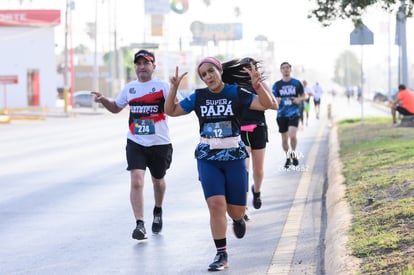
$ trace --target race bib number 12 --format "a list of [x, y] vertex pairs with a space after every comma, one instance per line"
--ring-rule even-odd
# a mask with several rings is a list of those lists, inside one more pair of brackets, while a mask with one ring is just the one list
[[203, 132], [205, 137], [210, 138], [220, 138], [232, 136], [232, 130], [231, 121], [222, 121], [220, 122], [206, 123], [203, 128]]

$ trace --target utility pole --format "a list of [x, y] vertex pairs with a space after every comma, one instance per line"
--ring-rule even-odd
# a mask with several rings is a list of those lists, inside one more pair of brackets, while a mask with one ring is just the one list
[[[75, 4], [73, 0], [66, 0], [65, 17], [65, 34], [64, 57], [64, 112], [68, 112], [68, 107], [73, 104], [74, 80], [73, 54], [72, 41], [72, 12]], [[68, 75], [70, 75], [70, 80], [68, 76]]]
[[111, 0], [107, 0], [108, 22], [108, 69], [109, 75], [107, 79], [108, 83], [109, 93], [108, 92], [109, 97], [112, 97], [113, 91], [114, 76], [113, 75], [114, 52], [112, 46], [112, 37], [113, 39], [112, 29], [111, 4]]
[[98, 27], [97, 29], [98, 13], [98, 0], [95, 0], [95, 12], [94, 31], [94, 52], [93, 71], [93, 91], [98, 91], [99, 89], [99, 81], [98, 83], [99, 71], [97, 61], [97, 43], [98, 45], [97, 39]]
[[390, 99], [391, 98], [392, 88], [392, 79], [391, 60], [391, 27], [390, 29], [391, 23], [390, 16], [389, 14], [388, 23], [388, 55], [387, 59], [388, 67], [388, 90], [387, 95]]
[[109, 24], [109, 61], [110, 59], [109, 66], [110, 78], [109, 93], [109, 97], [113, 97], [115, 92], [120, 90], [118, 83], [119, 83], [118, 63], [119, 57], [118, 59], [117, 38], [116, 14], [117, 12], [117, 1], [113, 1], [113, 6], [111, 6], [111, 0], [108, 0], [108, 8], [109, 12], [107, 17], [111, 19], [111, 11], [113, 14], [113, 21], [108, 20]]
[[403, 84], [409, 88], [407, 57], [407, 53], [406, 32], [406, 7], [405, 0], [400, 1], [401, 5], [397, 14], [397, 23], [396, 21], [397, 29], [397, 33], [398, 37], [397, 37], [396, 41], [399, 46], [399, 69], [400, 67], [399, 74], [399, 84]]
[[112, 67], [113, 67], [114, 80], [113, 91], [117, 91], [116, 92], [120, 90], [120, 82], [119, 63], [121, 59], [119, 57], [117, 39], [117, 1], [114, 1], [114, 19], [113, 40], [114, 46], [113, 44], [114, 49], [113, 54], [113, 63]]
[[64, 59], [64, 74], [63, 72], [64, 80], [64, 89], [63, 93], [64, 97], [64, 112], [68, 112], [68, 95], [69, 97], [68, 90], [68, 40], [69, 27], [68, 22], [68, 15], [70, 7], [69, 6], [69, 1], [71, 0], [66, 0], [65, 15], [65, 32]]

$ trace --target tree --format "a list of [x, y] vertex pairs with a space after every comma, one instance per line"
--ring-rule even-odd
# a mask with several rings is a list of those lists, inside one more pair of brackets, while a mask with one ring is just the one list
[[360, 84], [361, 67], [360, 63], [355, 55], [352, 51], [347, 50], [342, 53], [337, 59], [335, 63], [334, 76], [333, 81], [344, 87], [361, 85]]
[[362, 22], [362, 16], [366, 11], [368, 7], [376, 5], [389, 12], [399, 11], [398, 10], [401, 5], [401, 2], [405, 2], [407, 6], [406, 9], [406, 16], [410, 18], [413, 14], [414, 0], [401, 1], [395, 0], [310, 0], [316, 3], [316, 7], [311, 10], [310, 18], [314, 17], [325, 26], [329, 26], [334, 20], [338, 19], [345, 19], [349, 18], [353, 20], [356, 25]]
[[[73, 54], [77, 54], [81, 55], [86, 54], [90, 54], [91, 52], [91, 50], [86, 46], [82, 44], [81, 44], [77, 45], [77, 46], [73, 48]], [[65, 54], [65, 50], [63, 49], [61, 53], [62, 56], [66, 55]]]
[[74, 48], [73, 49], [73, 53], [76, 54], [90, 54], [91, 52], [91, 50], [86, 46], [82, 44], [80, 44]]

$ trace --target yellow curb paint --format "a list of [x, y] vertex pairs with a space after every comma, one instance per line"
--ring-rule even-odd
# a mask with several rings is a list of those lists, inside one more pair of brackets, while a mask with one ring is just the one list
[[10, 117], [11, 116], [1, 115], [0, 116], [0, 124], [9, 124], [11, 120]]
[[46, 112], [48, 111], [48, 107], [32, 106], [28, 106], [30, 107], [25, 107], [17, 108], [19, 107], [13, 108], [9, 108], [5, 109], [5, 108], [0, 109], [0, 113], [6, 113], [26, 111], [37, 111]]
[[[267, 275], [288, 275], [290, 271], [293, 258], [296, 250], [296, 246], [299, 235], [303, 214], [306, 203], [308, 191], [311, 181], [312, 173], [302, 173], [292, 206], [289, 211], [279, 242], [273, 256], [271, 264], [267, 272]], [[323, 133], [326, 129], [326, 119], [321, 126], [318, 134], [315, 140], [316, 142], [312, 145], [307, 162], [307, 166], [309, 167], [309, 171], [312, 171], [315, 164], [317, 153], [318, 153]]]
[[45, 120], [45, 117], [43, 116], [11, 116], [10, 119], [13, 120]]

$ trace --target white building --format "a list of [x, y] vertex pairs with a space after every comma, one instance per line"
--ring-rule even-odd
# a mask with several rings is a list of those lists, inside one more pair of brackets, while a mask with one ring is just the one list
[[[0, 10], [0, 109], [5, 108], [10, 108], [34, 106], [47, 107], [54, 107], [56, 103], [56, 76], [55, 45], [54, 26], [59, 25], [61, 16], [59, 10]], [[7, 84], [1, 80], [3, 76], [9, 76], [13, 78], [17, 78], [17, 83], [13, 84]]]

